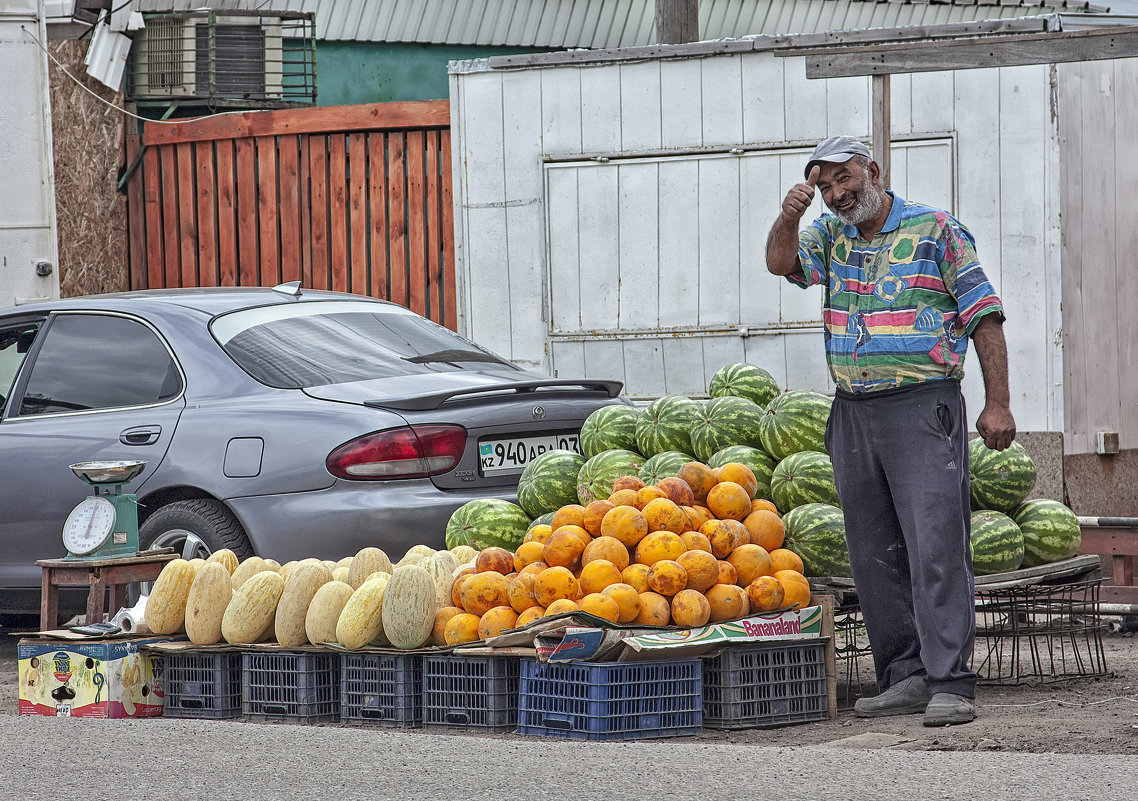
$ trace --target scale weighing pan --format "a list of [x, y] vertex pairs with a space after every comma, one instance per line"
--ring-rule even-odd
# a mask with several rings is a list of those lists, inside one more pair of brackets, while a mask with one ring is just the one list
[[72, 464], [68, 467], [75, 475], [88, 484], [125, 483], [138, 476], [146, 465], [146, 461], [136, 460], [118, 460], [116, 461], [91, 461]]

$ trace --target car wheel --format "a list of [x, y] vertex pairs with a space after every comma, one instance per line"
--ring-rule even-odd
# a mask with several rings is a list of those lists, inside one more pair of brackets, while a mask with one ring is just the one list
[[234, 552], [241, 561], [254, 554], [246, 534], [239, 521], [221, 502], [210, 499], [196, 499], [171, 503], [155, 511], [140, 528], [140, 542], [143, 549], [172, 547], [185, 559], [206, 558], [215, 551], [226, 548]]

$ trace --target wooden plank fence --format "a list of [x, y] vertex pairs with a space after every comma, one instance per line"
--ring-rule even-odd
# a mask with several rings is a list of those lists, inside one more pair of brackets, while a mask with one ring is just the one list
[[270, 286], [299, 279], [304, 287], [352, 292], [395, 301], [454, 330], [456, 322], [449, 102], [442, 100], [250, 112], [169, 123], [146, 123], [140, 134], [129, 134], [126, 142], [130, 280], [131, 289], [209, 286]]

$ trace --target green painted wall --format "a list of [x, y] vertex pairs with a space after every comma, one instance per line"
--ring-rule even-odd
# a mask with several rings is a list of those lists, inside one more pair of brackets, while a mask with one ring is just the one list
[[474, 46], [326, 41], [318, 41], [316, 54], [317, 84], [317, 106], [326, 106], [412, 100], [444, 99], [449, 97], [447, 65], [450, 60], [462, 60], [517, 53], [548, 52], [547, 48], [497, 48]]

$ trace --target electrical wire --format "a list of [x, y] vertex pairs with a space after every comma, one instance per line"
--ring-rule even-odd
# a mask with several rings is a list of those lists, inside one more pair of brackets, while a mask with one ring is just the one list
[[248, 113], [244, 110], [238, 110], [221, 112], [195, 117], [191, 119], [167, 120], [149, 118], [134, 113], [102, 97], [91, 89], [68, 70], [44, 45], [39, 38], [21, 24], [21, 29], [59, 68], [66, 75], [82, 89], [100, 102], [118, 111], [124, 115], [147, 123], [166, 124], [183, 124], [216, 117]]
[[1020, 704], [994, 704], [984, 703], [983, 708], [1026, 708], [1044, 705], [1054, 703], [1061, 706], [1088, 707], [1109, 703], [1115, 701], [1127, 701], [1133, 703], [1138, 703], [1138, 698], [1117, 696], [1097, 701], [1087, 702], [1075, 702], [1065, 701], [1058, 699], [1048, 699], [1036, 702]]

